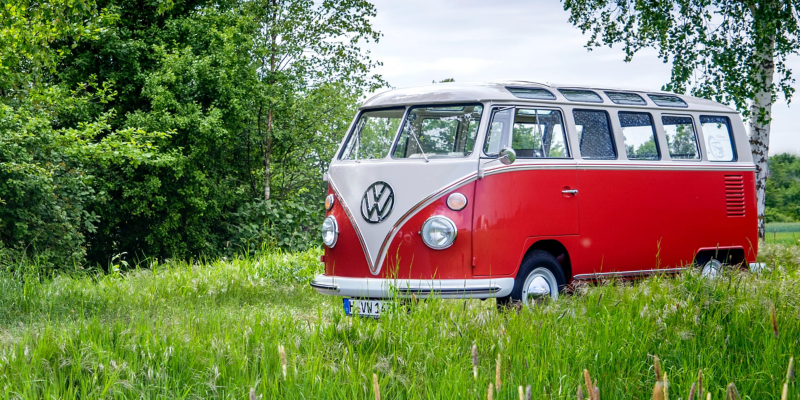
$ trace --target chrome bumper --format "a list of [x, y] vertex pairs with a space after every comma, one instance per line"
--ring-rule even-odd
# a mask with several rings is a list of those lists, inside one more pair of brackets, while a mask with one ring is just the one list
[[508, 296], [514, 287], [514, 278], [482, 279], [464, 279], [460, 280], [440, 279], [423, 280], [411, 279], [352, 278], [317, 275], [309, 285], [322, 294], [361, 298], [392, 298], [396, 296], [400, 298], [409, 298], [413, 295], [419, 298], [423, 298], [433, 295], [442, 298], [488, 298]]

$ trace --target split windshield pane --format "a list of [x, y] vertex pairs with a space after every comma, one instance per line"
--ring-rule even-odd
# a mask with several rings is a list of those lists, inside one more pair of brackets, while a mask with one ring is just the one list
[[351, 160], [380, 159], [387, 156], [398, 129], [404, 113], [404, 109], [400, 108], [396, 109], [368, 111], [362, 113], [351, 134], [340, 158], [342, 160]]
[[393, 158], [455, 158], [468, 156], [472, 153], [483, 110], [482, 105], [471, 105], [447, 106], [424, 106], [411, 108], [409, 112], [393, 154]]

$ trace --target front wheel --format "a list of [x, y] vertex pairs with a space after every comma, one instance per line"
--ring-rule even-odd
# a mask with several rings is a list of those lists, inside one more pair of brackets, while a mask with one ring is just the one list
[[536, 250], [529, 254], [523, 261], [515, 280], [514, 288], [509, 296], [498, 298], [497, 301], [499, 306], [506, 306], [512, 303], [519, 303], [527, 305], [533, 300], [538, 300], [548, 297], [555, 301], [559, 296], [560, 289], [567, 283], [560, 265], [554, 256], [547, 252], [540, 250]]

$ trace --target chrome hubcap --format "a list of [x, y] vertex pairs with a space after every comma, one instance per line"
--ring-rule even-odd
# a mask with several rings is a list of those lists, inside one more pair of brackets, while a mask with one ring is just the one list
[[710, 279], [714, 279], [718, 277], [722, 272], [722, 265], [720, 261], [713, 259], [704, 265], [701, 271], [701, 276]]
[[522, 302], [526, 304], [531, 301], [543, 299], [549, 297], [554, 300], [558, 298], [558, 286], [555, 277], [551, 271], [545, 268], [536, 268], [528, 275], [524, 283], [522, 294]]

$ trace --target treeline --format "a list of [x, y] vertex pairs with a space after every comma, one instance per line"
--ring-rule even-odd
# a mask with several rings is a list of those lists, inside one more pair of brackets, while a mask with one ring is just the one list
[[766, 218], [767, 222], [791, 222], [800, 221], [800, 156], [798, 156], [786, 153], [773, 156], [769, 158], [769, 177], [767, 181], [766, 192]]
[[369, 23], [376, 10], [365, 0], [234, 0], [226, 1], [182, 0], [9, 0], [0, 7], [0, 267], [10, 268], [29, 258], [49, 269], [104, 266], [113, 258], [221, 256], [267, 245], [301, 250], [316, 243], [324, 186], [321, 177], [352, 117], [361, 94], [383, 85], [382, 79], [370, 72], [376, 64], [360, 46], [381, 36]]

